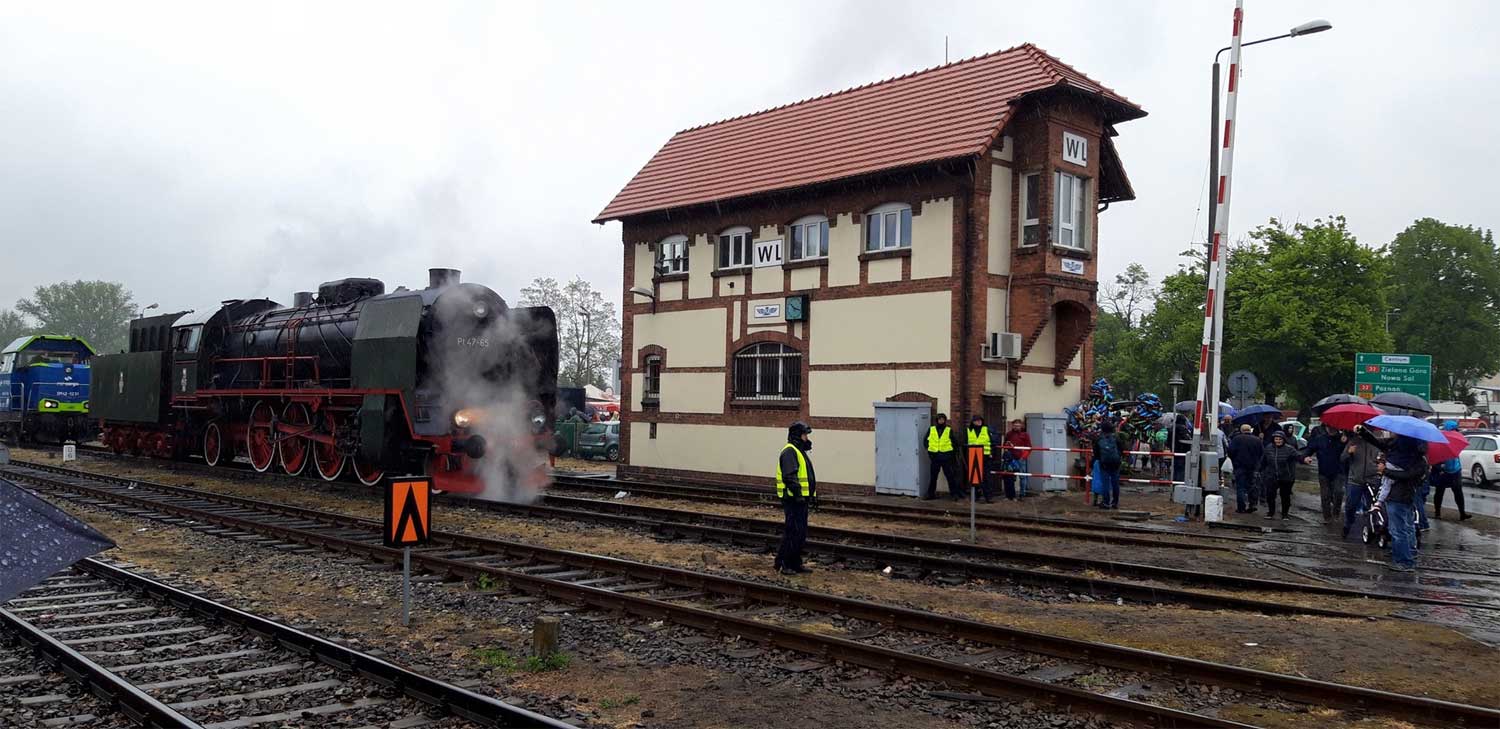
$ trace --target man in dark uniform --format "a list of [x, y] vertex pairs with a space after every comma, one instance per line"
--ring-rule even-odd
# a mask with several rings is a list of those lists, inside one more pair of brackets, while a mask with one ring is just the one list
[[805, 423], [797, 420], [788, 427], [788, 441], [781, 450], [775, 479], [777, 496], [782, 502], [785, 519], [784, 533], [775, 561], [775, 568], [780, 574], [791, 575], [812, 572], [802, 564], [802, 552], [807, 536], [809, 506], [816, 503], [816, 484], [813, 466], [808, 454], [812, 447], [810, 436], [812, 429]]

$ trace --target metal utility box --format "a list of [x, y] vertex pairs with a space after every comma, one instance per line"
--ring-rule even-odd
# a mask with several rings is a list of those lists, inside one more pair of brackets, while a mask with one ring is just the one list
[[165, 381], [164, 359], [169, 355], [161, 350], [98, 356], [91, 361], [92, 381], [90, 396], [90, 418], [121, 422], [154, 423], [160, 419], [164, 400]]
[[878, 402], [874, 404], [875, 418], [875, 445], [876, 493], [919, 496], [928, 464], [926, 449], [919, 445], [931, 423], [932, 408], [926, 403]]
[[[1025, 417], [1027, 432], [1034, 448], [1069, 448], [1066, 428], [1066, 417], [1059, 413], [1027, 413]], [[1065, 451], [1033, 451], [1028, 460], [1028, 473], [1066, 474], [1070, 472], [1071, 454]], [[1066, 491], [1067, 479], [1031, 477], [1030, 482], [1032, 490], [1055, 491]]]

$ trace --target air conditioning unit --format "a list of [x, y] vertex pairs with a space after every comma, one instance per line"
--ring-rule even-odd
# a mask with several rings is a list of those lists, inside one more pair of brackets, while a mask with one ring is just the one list
[[1015, 360], [1020, 358], [1022, 346], [1021, 336], [1017, 333], [1007, 332], [990, 332], [987, 347], [987, 359], [996, 360]]

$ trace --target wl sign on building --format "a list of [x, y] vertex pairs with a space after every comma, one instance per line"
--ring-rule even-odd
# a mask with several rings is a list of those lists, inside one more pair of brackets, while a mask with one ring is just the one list
[[1416, 395], [1424, 399], [1431, 399], [1431, 355], [1408, 354], [1359, 353], [1356, 356], [1355, 391], [1358, 396], [1368, 399], [1385, 392], [1404, 392]]

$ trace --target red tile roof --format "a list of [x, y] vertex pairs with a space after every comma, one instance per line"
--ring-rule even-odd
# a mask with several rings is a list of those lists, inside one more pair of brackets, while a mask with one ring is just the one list
[[1119, 121], [1145, 116], [1140, 107], [1031, 44], [1021, 46], [679, 132], [670, 139], [597, 216], [596, 223], [649, 212], [725, 200], [835, 180], [912, 165], [983, 154], [1008, 121], [1014, 102], [1022, 96], [1055, 87], [1072, 88], [1101, 98], [1111, 110], [1106, 121]]

